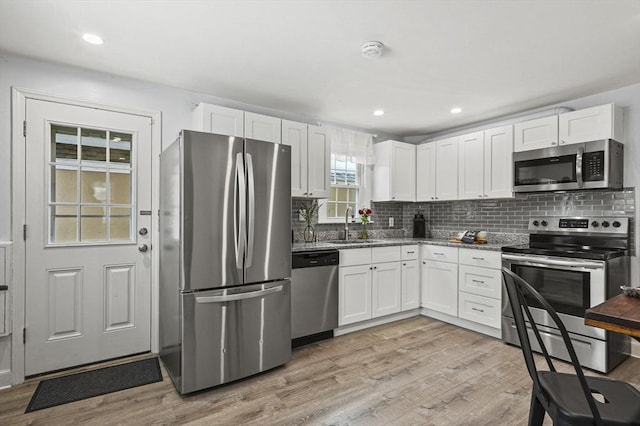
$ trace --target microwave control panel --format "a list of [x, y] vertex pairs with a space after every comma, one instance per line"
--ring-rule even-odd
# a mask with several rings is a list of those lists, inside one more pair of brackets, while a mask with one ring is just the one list
[[600, 181], [604, 180], [605, 172], [604, 151], [596, 151], [594, 152], [585, 152], [583, 155], [583, 181]]

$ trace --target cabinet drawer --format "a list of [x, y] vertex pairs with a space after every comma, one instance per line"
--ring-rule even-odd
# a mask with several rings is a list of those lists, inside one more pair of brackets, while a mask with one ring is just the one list
[[499, 269], [501, 268], [501, 252], [475, 249], [459, 249], [459, 264], [481, 267]]
[[340, 250], [340, 260], [339, 265], [342, 266], [367, 265], [371, 264], [371, 248], [361, 248], [359, 249], [354, 249]]
[[417, 245], [405, 245], [407, 246], [402, 246], [402, 260], [417, 260], [418, 258], [418, 254], [419, 246]]
[[501, 299], [502, 280], [501, 271], [497, 269], [482, 268], [459, 264], [459, 290], [462, 291], [496, 299]]
[[371, 263], [392, 262], [401, 261], [401, 246], [387, 246], [385, 247], [375, 247], [371, 248]]
[[422, 258], [426, 260], [430, 260], [451, 262], [458, 263], [458, 248], [454, 247], [443, 246], [433, 245], [422, 245]]
[[462, 292], [460, 292], [458, 300], [459, 304], [458, 309], [458, 317], [471, 321], [495, 328], [500, 328], [501, 324], [501, 304], [499, 300]]

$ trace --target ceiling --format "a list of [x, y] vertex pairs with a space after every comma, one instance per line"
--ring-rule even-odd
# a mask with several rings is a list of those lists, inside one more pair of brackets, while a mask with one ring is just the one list
[[[0, 0], [0, 52], [12, 53], [163, 84], [365, 130], [401, 136], [428, 134], [640, 82], [640, 0], [428, 0], [352, 1], [200, 0]], [[382, 56], [371, 60], [361, 56], [361, 44], [375, 39], [386, 45]], [[97, 33], [105, 40], [102, 46], [87, 45], [80, 37], [85, 32]], [[376, 108], [386, 112], [381, 118], [372, 115]], [[453, 107], [463, 108], [460, 114], [450, 114]]]

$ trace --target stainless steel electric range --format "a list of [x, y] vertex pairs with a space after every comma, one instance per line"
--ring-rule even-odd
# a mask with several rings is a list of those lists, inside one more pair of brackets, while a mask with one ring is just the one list
[[[529, 245], [502, 247], [503, 265], [527, 281], [555, 308], [569, 333], [574, 347], [582, 366], [598, 371], [607, 373], [627, 358], [630, 351], [629, 337], [584, 325], [584, 313], [586, 309], [592, 307], [621, 292], [620, 285], [629, 285], [629, 219], [624, 217], [545, 217], [530, 219], [528, 228], [531, 233]], [[534, 319], [552, 356], [565, 360], [569, 359], [557, 329], [544, 310], [536, 307], [534, 300], [529, 300]], [[506, 343], [520, 345], [506, 292], [503, 288], [502, 305], [502, 338]], [[536, 340], [531, 331], [533, 350], [538, 350]]]

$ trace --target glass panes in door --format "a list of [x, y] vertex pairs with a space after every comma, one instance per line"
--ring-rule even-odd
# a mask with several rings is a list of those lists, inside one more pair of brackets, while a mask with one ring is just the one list
[[49, 163], [49, 199], [48, 203], [49, 221], [49, 244], [132, 242], [134, 238], [135, 183], [132, 157], [133, 135], [125, 132], [61, 125], [51, 125], [51, 139]]

